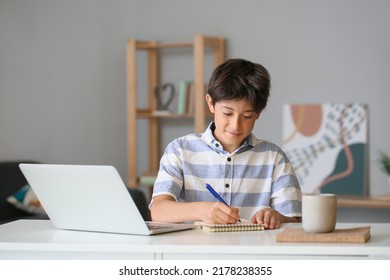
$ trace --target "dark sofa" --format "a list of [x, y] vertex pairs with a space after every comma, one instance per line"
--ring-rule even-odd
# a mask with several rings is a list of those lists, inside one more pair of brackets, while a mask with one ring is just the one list
[[[0, 163], [0, 223], [3, 223], [17, 219], [24, 218], [35, 218], [35, 215], [29, 213], [25, 211], [19, 209], [7, 202], [6, 198], [18, 191], [20, 188], [26, 184], [26, 180], [18, 166], [20, 162], [14, 161], [4, 161]], [[35, 161], [22, 161], [32, 163]], [[46, 217], [39, 216], [38, 218], [44, 218]]]
[[[0, 224], [19, 219], [45, 219], [49, 218], [46, 216], [31, 214], [25, 211], [19, 209], [14, 206], [7, 201], [7, 197], [11, 195], [16, 192], [27, 183], [27, 182], [19, 167], [20, 162], [29, 163], [38, 163], [35, 161], [27, 160], [25, 161], [4, 161], [0, 162]], [[149, 220], [150, 216], [149, 211], [144, 193], [142, 191], [135, 189], [130, 189], [129, 191], [135, 202], [141, 214], [145, 220]]]

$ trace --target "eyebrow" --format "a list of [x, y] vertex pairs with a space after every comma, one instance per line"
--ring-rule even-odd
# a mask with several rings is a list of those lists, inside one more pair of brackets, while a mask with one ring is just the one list
[[[221, 105], [221, 107], [222, 107], [229, 110], [236, 111], [234, 109], [230, 107], [225, 105]], [[251, 112], [255, 113], [257, 112], [253, 109], [250, 109], [243, 112], [244, 113], [251, 113]]]

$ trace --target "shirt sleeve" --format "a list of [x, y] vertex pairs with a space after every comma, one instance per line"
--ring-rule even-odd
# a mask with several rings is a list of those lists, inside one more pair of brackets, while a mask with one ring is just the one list
[[181, 150], [177, 140], [174, 140], [167, 146], [162, 157], [160, 161], [159, 171], [155, 182], [153, 188], [153, 193], [152, 198], [158, 195], [163, 195], [163, 194], [172, 196], [176, 201], [179, 200], [180, 194], [182, 190], [183, 184], [183, 176]]
[[299, 183], [297, 178], [293, 167], [291, 163], [285, 154], [281, 150], [280, 152], [275, 167], [274, 172], [274, 176], [272, 186], [271, 203], [271, 207], [286, 216], [293, 217], [300, 217], [302, 209], [301, 204], [302, 195]]

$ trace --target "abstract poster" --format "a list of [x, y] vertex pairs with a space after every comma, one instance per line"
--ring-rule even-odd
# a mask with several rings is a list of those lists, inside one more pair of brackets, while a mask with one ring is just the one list
[[303, 192], [308, 193], [334, 193], [344, 195], [366, 195], [368, 173], [367, 164], [368, 122], [368, 109], [366, 104], [358, 103], [326, 103], [322, 104], [289, 104], [283, 107], [283, 148], [293, 165]]

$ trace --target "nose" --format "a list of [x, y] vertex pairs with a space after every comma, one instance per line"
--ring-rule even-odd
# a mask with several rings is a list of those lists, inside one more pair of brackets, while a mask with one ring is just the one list
[[241, 126], [241, 120], [240, 116], [236, 116], [232, 118], [231, 123], [231, 129], [235, 131], [236, 131], [240, 130]]

